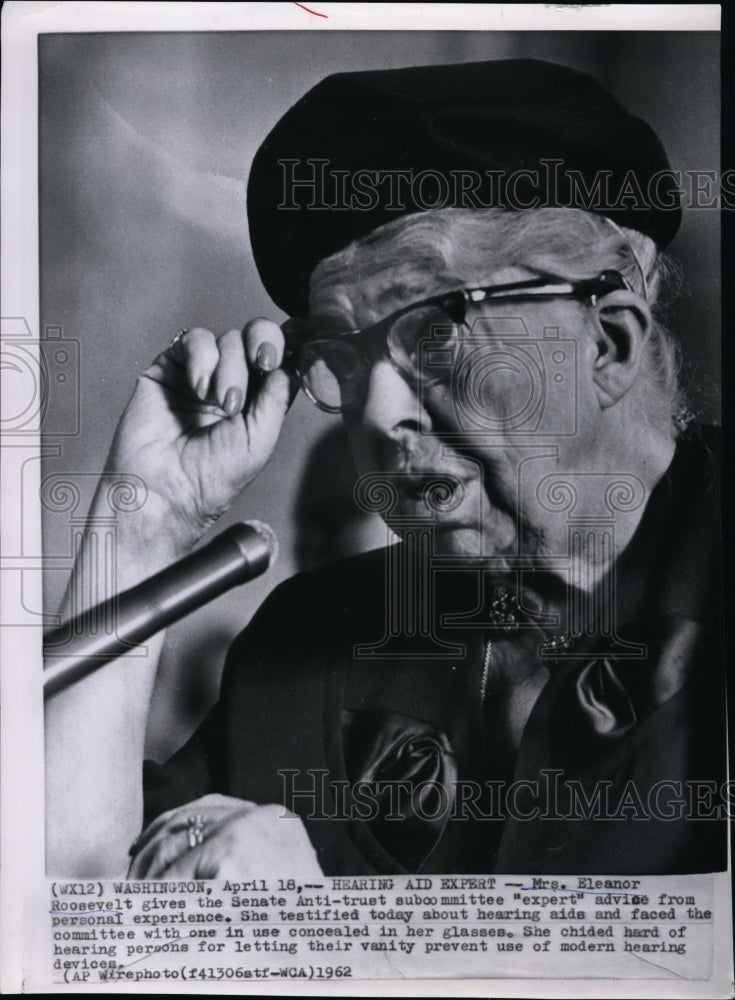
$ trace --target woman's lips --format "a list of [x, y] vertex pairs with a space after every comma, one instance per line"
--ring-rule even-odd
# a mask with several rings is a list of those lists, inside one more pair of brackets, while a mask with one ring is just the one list
[[481, 505], [479, 501], [479, 492], [476, 484], [452, 471], [437, 470], [429, 472], [404, 472], [394, 480], [398, 495], [398, 506], [402, 514], [427, 518], [445, 525], [449, 522], [471, 526], [477, 524]]

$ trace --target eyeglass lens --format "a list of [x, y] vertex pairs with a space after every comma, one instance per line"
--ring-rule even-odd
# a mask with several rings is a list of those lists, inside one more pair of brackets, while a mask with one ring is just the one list
[[432, 343], [452, 337], [460, 320], [455, 300], [451, 299], [442, 304], [420, 305], [406, 312], [395, 319], [383, 337], [378, 351], [369, 349], [368, 334], [359, 333], [327, 340], [318, 340], [306, 343], [299, 352], [298, 367], [303, 387], [314, 402], [331, 413], [358, 407], [364, 399], [373, 358], [378, 354], [389, 359], [395, 367], [413, 381], [422, 379], [420, 344], [431, 337]]

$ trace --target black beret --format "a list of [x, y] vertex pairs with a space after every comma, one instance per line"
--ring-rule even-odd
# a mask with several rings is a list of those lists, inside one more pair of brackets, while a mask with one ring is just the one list
[[248, 185], [248, 213], [253, 254], [264, 286], [276, 304], [291, 316], [306, 314], [309, 276], [318, 261], [394, 218], [430, 208], [498, 206], [513, 209], [571, 206], [601, 213], [652, 238], [661, 248], [670, 242], [680, 226], [681, 211], [675, 179], [660, 141], [646, 122], [630, 114], [591, 76], [556, 64], [534, 60], [498, 61], [335, 74], [318, 83], [283, 116], [255, 154]]

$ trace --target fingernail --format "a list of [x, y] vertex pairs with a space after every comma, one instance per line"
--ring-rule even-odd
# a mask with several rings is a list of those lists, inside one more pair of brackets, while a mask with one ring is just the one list
[[208, 385], [208, 381], [207, 377], [203, 375], [199, 379], [196, 384], [195, 390], [198, 397], [203, 401], [206, 397]]
[[243, 402], [243, 398], [241, 390], [235, 387], [230, 387], [227, 391], [225, 396], [223, 408], [230, 418], [241, 411]]
[[256, 362], [259, 368], [263, 371], [271, 371], [277, 367], [277, 352], [275, 346], [269, 342], [263, 342], [259, 347], [256, 356]]

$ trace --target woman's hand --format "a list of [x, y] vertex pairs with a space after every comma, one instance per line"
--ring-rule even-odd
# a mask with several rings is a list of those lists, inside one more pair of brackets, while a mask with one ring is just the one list
[[233, 329], [218, 337], [202, 327], [189, 330], [160, 355], [139, 378], [132, 397], [119, 423], [108, 460], [108, 471], [134, 473], [143, 478], [149, 493], [146, 514], [156, 532], [164, 532], [178, 555], [188, 551], [208, 527], [229, 507], [240, 492], [260, 473], [272, 453], [295, 390], [287, 374], [280, 368], [285, 340], [279, 327], [267, 319], [254, 319], [241, 331]]
[[[117, 514], [114, 560], [108, 564], [109, 553], [99, 545], [95, 528], [84, 534], [60, 614], [66, 619], [83, 612], [94, 602], [131, 587], [188, 552], [211, 523], [228, 508], [241, 490], [259, 474], [273, 451], [294, 389], [288, 375], [279, 368], [283, 355], [283, 335], [277, 324], [261, 319], [217, 337], [203, 328], [192, 329], [161, 353], [139, 379], [116, 432], [101, 485], [90, 509], [90, 523], [108, 515], [109, 476], [133, 474], [142, 479], [147, 491], [144, 504]], [[122, 657], [46, 703], [46, 812], [49, 833], [47, 851], [49, 871], [69, 877], [110, 874], [126, 868], [128, 846], [139, 829], [142, 812], [141, 772], [148, 712], [163, 637], [160, 633], [130, 657]], [[232, 854], [233, 830], [246, 822], [258, 834], [268, 814], [249, 817], [241, 811], [206, 848], [181, 858], [183, 867], [195, 862], [213, 871]], [[277, 825], [279, 837], [301, 830], [301, 857], [311, 850], [299, 820]], [[258, 853], [268, 858], [267, 837], [262, 837]]]
[[279, 875], [310, 877], [323, 875], [315, 853], [301, 820], [283, 807], [274, 804], [261, 806], [242, 800], [217, 794], [211, 794], [163, 814], [151, 823], [136, 842], [128, 877], [139, 879], [167, 877], [228, 878], [243, 876], [264, 877]]

